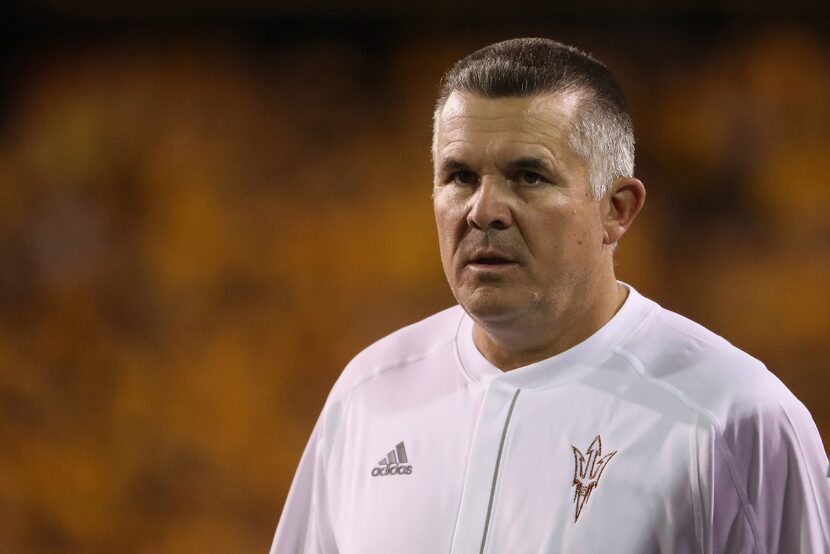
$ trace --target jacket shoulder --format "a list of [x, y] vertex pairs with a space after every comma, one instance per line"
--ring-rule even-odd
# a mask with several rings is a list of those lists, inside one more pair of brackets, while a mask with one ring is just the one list
[[773, 407], [783, 402], [797, 401], [787, 387], [762, 362], [701, 325], [676, 313], [660, 308], [655, 317], [621, 349], [630, 359], [634, 359], [644, 377], [659, 381], [664, 388], [675, 393], [688, 407], [707, 414], [720, 429], [729, 421], [746, 413]]
[[406, 326], [376, 341], [357, 354], [347, 365], [333, 387], [330, 400], [342, 399], [363, 384], [390, 370], [403, 367], [424, 358], [445, 347], [454, 340], [460, 322], [464, 313], [461, 307], [456, 305], [441, 311], [419, 321]]

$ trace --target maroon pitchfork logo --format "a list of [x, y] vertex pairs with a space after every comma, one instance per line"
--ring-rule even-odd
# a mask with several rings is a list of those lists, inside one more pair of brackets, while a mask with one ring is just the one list
[[574, 499], [575, 505], [575, 522], [577, 521], [582, 510], [592, 492], [597, 486], [602, 473], [608, 463], [617, 451], [602, 456], [602, 446], [601, 439], [598, 434], [593, 440], [588, 448], [587, 453], [583, 454], [580, 450], [572, 445], [575, 465], [573, 483], [575, 490]]

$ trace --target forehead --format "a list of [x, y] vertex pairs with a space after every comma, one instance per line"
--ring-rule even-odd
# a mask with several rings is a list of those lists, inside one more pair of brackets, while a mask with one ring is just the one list
[[526, 97], [488, 98], [473, 94], [456, 92], [450, 95], [436, 118], [434, 143], [436, 158], [442, 158], [447, 156], [487, 154], [498, 155], [502, 154], [525, 153], [530, 149], [536, 154], [548, 154], [556, 159], [572, 156], [568, 140], [579, 103], [579, 96], [575, 91]]

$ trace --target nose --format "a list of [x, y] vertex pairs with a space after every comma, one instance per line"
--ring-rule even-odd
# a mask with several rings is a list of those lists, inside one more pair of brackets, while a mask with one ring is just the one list
[[510, 207], [510, 192], [509, 185], [505, 180], [485, 177], [481, 181], [472, 199], [473, 203], [467, 215], [467, 222], [469, 226], [480, 230], [491, 229], [503, 230], [508, 228], [513, 224], [512, 213]]

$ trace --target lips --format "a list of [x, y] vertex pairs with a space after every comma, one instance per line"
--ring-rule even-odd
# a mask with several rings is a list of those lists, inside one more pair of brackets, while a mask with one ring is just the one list
[[515, 264], [516, 262], [514, 258], [508, 254], [496, 251], [478, 251], [467, 261], [467, 265], [472, 264], [486, 266], [494, 266], [511, 264]]
[[494, 265], [508, 263], [513, 263], [508, 260], [504, 258], [496, 257], [484, 257], [480, 258], [472, 259], [471, 263], [481, 264], [488, 265]]

